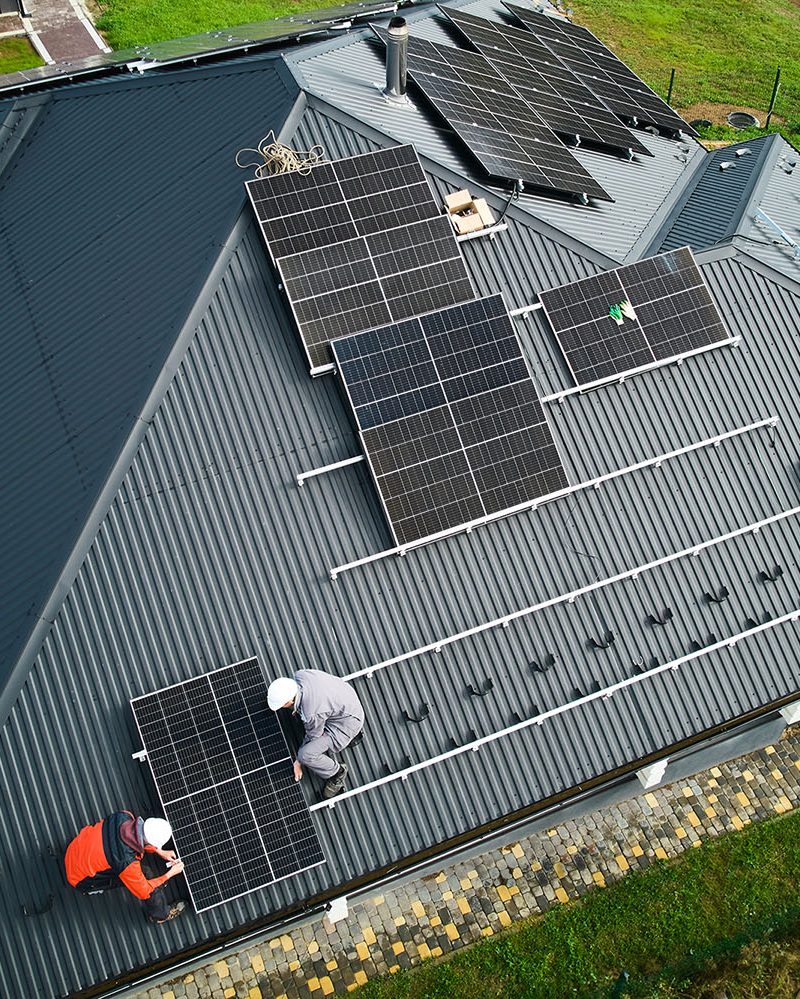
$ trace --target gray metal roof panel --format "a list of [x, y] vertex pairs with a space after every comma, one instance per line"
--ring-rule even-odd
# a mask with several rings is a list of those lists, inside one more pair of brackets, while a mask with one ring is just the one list
[[788, 162], [800, 162], [800, 153], [781, 137], [776, 135], [771, 155], [764, 165], [762, 185], [756, 192], [742, 220], [738, 231], [747, 241], [743, 248], [775, 269], [795, 280], [800, 279], [800, 260], [795, 258], [791, 247], [754, 219], [755, 210], [760, 208], [790, 236], [796, 243], [800, 243], [800, 170], [788, 167]]
[[[4, 609], [0, 634], [1, 682], [33, 625], [219, 248], [243, 202], [233, 157], [239, 146], [260, 137], [268, 123], [280, 127], [297, 92], [279, 59], [265, 59], [258, 63], [114, 81], [72, 88], [3, 105], [15, 119], [0, 177], [0, 296], [3, 302], [3, 362], [0, 379], [4, 432], [0, 460], [6, 472], [2, 492], [2, 521], [15, 526], [0, 557], [0, 592]], [[264, 104], [271, 105], [272, 121], [265, 122]]]

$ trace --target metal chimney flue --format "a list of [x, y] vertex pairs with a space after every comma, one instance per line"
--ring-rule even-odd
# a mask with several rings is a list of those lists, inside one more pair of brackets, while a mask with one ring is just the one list
[[401, 17], [393, 17], [388, 26], [388, 37], [386, 51], [386, 86], [383, 94], [392, 101], [406, 101], [407, 69], [408, 27], [405, 19]]

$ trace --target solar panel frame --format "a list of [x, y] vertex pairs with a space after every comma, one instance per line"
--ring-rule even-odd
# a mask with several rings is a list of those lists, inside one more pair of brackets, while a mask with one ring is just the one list
[[386, 519], [396, 543], [402, 546], [495, 515], [565, 487], [569, 483], [550, 428], [500, 294], [332, 342], [332, 347]]
[[698, 133], [687, 123], [589, 30], [564, 19], [530, 10], [503, 0], [504, 6], [556, 56], [595, 92], [608, 107], [624, 120], [634, 121], [641, 125], [650, 125], [674, 134], [679, 132], [696, 137]]
[[450, 222], [435, 203], [414, 147], [409, 144], [315, 165], [308, 173], [292, 172], [246, 182], [246, 188], [264, 238], [287, 295], [312, 372], [330, 363], [329, 340], [474, 297], [474, 292]]
[[554, 133], [568, 140], [579, 138], [580, 142], [617, 153], [630, 151], [649, 156], [654, 155], [586, 85], [529, 31], [470, 14], [463, 10], [439, 5], [441, 10], [456, 27], [506, 79], [522, 97], [535, 106], [538, 112]]
[[[683, 247], [539, 293], [540, 301], [577, 385], [589, 385], [659, 363], [665, 363], [715, 344], [730, 342], [731, 338], [689, 247]], [[627, 301], [633, 308], [636, 317], [623, 316], [619, 326], [610, 314], [609, 307]]]
[[[251, 658], [131, 699], [130, 704], [163, 810], [173, 827], [173, 839], [179, 856], [184, 860], [187, 886], [195, 911], [203, 912], [326, 862], [304, 797], [292, 774], [292, 760], [276, 715], [266, 705], [266, 684], [257, 659]], [[261, 804], [268, 798], [274, 810], [266, 812]]]

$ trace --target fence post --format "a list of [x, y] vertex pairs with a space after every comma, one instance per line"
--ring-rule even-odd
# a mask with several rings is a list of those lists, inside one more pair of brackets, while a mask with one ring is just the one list
[[765, 128], [768, 128], [769, 126], [777, 95], [780, 83], [781, 67], [778, 65], [773, 87], [771, 99], [765, 124]]
[[676, 68], [672, 68], [671, 73], [666, 102], [669, 106], [671, 104], [671, 100], [676, 72]]

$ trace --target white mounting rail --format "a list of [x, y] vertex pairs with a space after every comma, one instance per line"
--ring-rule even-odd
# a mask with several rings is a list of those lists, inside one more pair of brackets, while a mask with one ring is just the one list
[[[405, 556], [407, 552], [434, 542], [463, 533], [469, 533], [476, 528], [518, 513], [536, 510], [538, 506], [589, 488], [599, 489], [605, 482], [648, 467], [658, 468], [666, 461], [710, 446], [719, 447], [724, 441], [767, 426], [773, 428], [778, 425], [779, 419], [776, 415], [761, 420], [648, 459], [637, 463], [593, 478], [510, 508], [434, 534], [405, 545], [396, 546], [329, 569], [331, 580], [336, 580], [339, 574], [393, 555]], [[307, 476], [312, 473], [302, 473]]]
[[742, 336], [735, 336], [664, 359], [634, 368], [627, 371], [563, 390], [541, 397], [542, 403], [557, 402], [562, 403], [566, 397], [576, 394], [583, 393], [607, 385], [616, 383], [621, 384], [631, 377], [666, 366], [674, 364], [681, 365], [685, 359], [699, 355], [725, 346], [738, 347]]
[[411, 766], [342, 793], [335, 798], [310, 805], [310, 812], [326, 808], [334, 808], [343, 801], [397, 780], [406, 780], [410, 775], [470, 751], [475, 752], [485, 745], [535, 725], [541, 725], [548, 719], [598, 700], [607, 700], [620, 691], [633, 686], [664, 672], [676, 670], [682, 665], [724, 648], [733, 649], [741, 642], [761, 633], [789, 622], [796, 622], [800, 617], [800, 607], [790, 612], [763, 624], [641, 673], [515, 724]]
[[309, 478], [317, 476], [364, 461], [366, 457], [362, 454], [304, 472], [299, 473], [296, 478], [298, 487], [303, 487], [305, 480]]
[[564, 603], [574, 603], [578, 598], [627, 579], [637, 580], [638, 576], [659, 567], [689, 556], [699, 556], [704, 550], [748, 534], [757, 534], [762, 528], [797, 515], [800, 511], [800, 505], [762, 520], [711, 539], [610, 577], [596, 581], [574, 590], [507, 614], [458, 633], [448, 636], [358, 671], [346, 675], [342, 678], [349, 681], [365, 676], [370, 677], [377, 671], [431, 652], [438, 653], [445, 647], [465, 639], [501, 626], [505, 628], [515, 621], [547, 608]]

